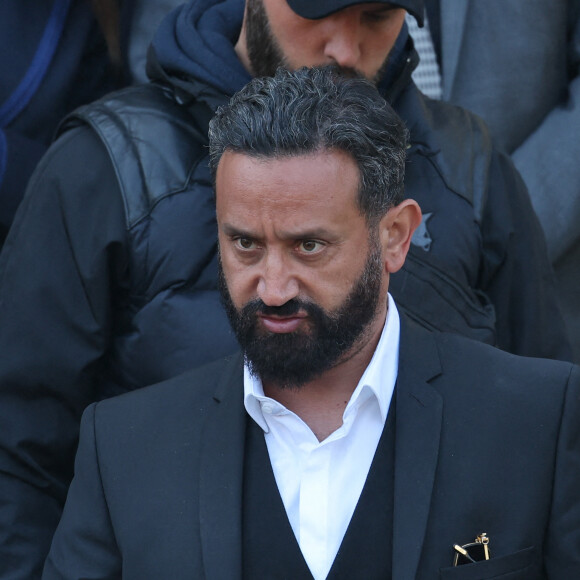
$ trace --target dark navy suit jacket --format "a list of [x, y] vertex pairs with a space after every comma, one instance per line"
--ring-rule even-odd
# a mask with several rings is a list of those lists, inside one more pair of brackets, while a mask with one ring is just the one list
[[[551, 579], [564, 580], [580, 577], [580, 369], [567, 363], [518, 357], [451, 334], [431, 334], [403, 318], [397, 386], [393, 564], [393, 580]], [[243, 405], [242, 357], [234, 356], [157, 385], [89, 406], [83, 418], [76, 473], [43, 575], [44, 580], [83, 578], [147, 580], [199, 578], [233, 580], [242, 578], [242, 474], [246, 415]], [[492, 560], [451, 569], [454, 543], [470, 543], [481, 531], [489, 534]]]

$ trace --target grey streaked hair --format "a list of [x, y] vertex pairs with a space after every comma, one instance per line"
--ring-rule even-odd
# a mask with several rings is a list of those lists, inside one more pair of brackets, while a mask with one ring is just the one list
[[403, 123], [373, 84], [364, 79], [342, 76], [336, 67], [301, 68], [295, 72], [279, 69], [274, 77], [256, 78], [233, 96], [228, 105], [219, 108], [209, 127], [210, 166], [214, 180], [221, 157], [227, 150], [256, 157], [271, 158], [302, 155], [322, 150], [339, 150], [350, 154], [359, 168], [360, 182], [357, 201], [361, 212], [369, 223], [376, 223], [392, 206], [401, 202], [404, 194], [404, 171], [408, 133]]

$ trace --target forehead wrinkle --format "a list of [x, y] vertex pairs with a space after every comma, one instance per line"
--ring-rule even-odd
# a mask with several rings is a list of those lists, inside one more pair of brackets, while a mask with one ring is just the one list
[[[308, 203], [325, 204], [328, 198], [320, 194], [319, 187], [321, 179], [311, 183], [312, 179], [304, 179], [302, 172], [294, 170], [293, 173], [281, 174], [277, 172], [250, 171], [236, 171], [234, 190], [224, 191], [222, 180], [218, 174], [218, 187], [216, 187], [216, 199], [221, 198], [220, 194], [225, 195], [235, 193], [238, 198], [235, 203], [252, 206], [255, 214], [262, 210], [278, 211], [277, 206], [287, 204], [289, 196], [293, 198], [295, 204]], [[259, 159], [254, 160], [265, 167], [278, 159]], [[244, 190], [252, 193], [256, 197], [244, 199], [241, 194]], [[301, 192], [297, 198], [297, 190]]]
[[297, 239], [311, 232], [328, 231], [328, 218], [333, 222], [342, 220], [346, 204], [358, 210], [357, 200], [358, 186], [358, 168], [348, 153], [334, 150], [296, 156], [272, 157], [255, 157], [241, 153], [227, 152], [218, 168], [216, 188], [217, 192], [218, 219], [227, 221], [231, 226], [249, 232], [253, 228], [265, 231], [275, 224], [278, 229], [283, 228], [283, 237]]
[[[318, 239], [331, 242], [336, 241], [341, 237], [324, 225], [308, 224], [303, 225], [303, 219], [300, 219], [302, 223], [296, 226], [290, 225], [286, 223], [278, 224], [273, 221], [266, 218], [261, 220], [257, 230], [252, 223], [251, 225], [246, 222], [238, 224], [227, 221], [220, 224], [220, 228], [227, 237], [240, 236], [254, 239], [261, 240], [265, 234], [272, 233], [278, 239], [282, 241], [292, 241], [314, 239]], [[266, 228], [263, 227], [263, 222], [267, 224]]]

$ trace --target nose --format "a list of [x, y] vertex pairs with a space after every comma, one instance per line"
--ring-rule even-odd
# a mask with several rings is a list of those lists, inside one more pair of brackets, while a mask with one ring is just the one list
[[326, 31], [327, 38], [324, 50], [325, 57], [342, 67], [356, 69], [361, 56], [361, 41], [359, 24], [352, 14], [344, 13], [339, 13], [329, 18], [328, 27]]
[[299, 295], [299, 285], [289, 266], [283, 258], [278, 253], [268, 252], [262, 261], [257, 290], [258, 296], [267, 306], [280, 306]]

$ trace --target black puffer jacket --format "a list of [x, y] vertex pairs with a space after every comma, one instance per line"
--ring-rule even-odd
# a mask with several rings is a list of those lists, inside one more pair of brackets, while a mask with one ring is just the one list
[[[157, 83], [124, 90], [81, 110], [72, 117], [37, 169], [0, 259], [0, 484], [0, 578], [35, 578], [60, 514], [70, 479], [81, 411], [89, 402], [157, 382], [237, 348], [220, 306], [216, 286], [216, 228], [210, 177], [205, 157], [206, 126], [213, 110], [249, 79], [232, 50], [242, 19], [242, 0], [193, 2], [168, 18], [160, 30], [149, 68]], [[485, 127], [476, 117], [449, 105], [424, 99], [409, 79], [414, 53], [403, 36], [383, 89], [411, 130], [412, 143], [408, 159], [407, 194], [421, 204], [425, 217], [404, 270], [392, 277], [391, 290], [400, 306], [423, 325], [459, 332], [522, 354], [567, 358], [569, 350], [553, 295], [552, 277], [542, 235], [521, 181], [508, 158], [494, 150]], [[193, 46], [171, 40], [182, 34]], [[176, 44], [190, 53], [174, 55]]]

